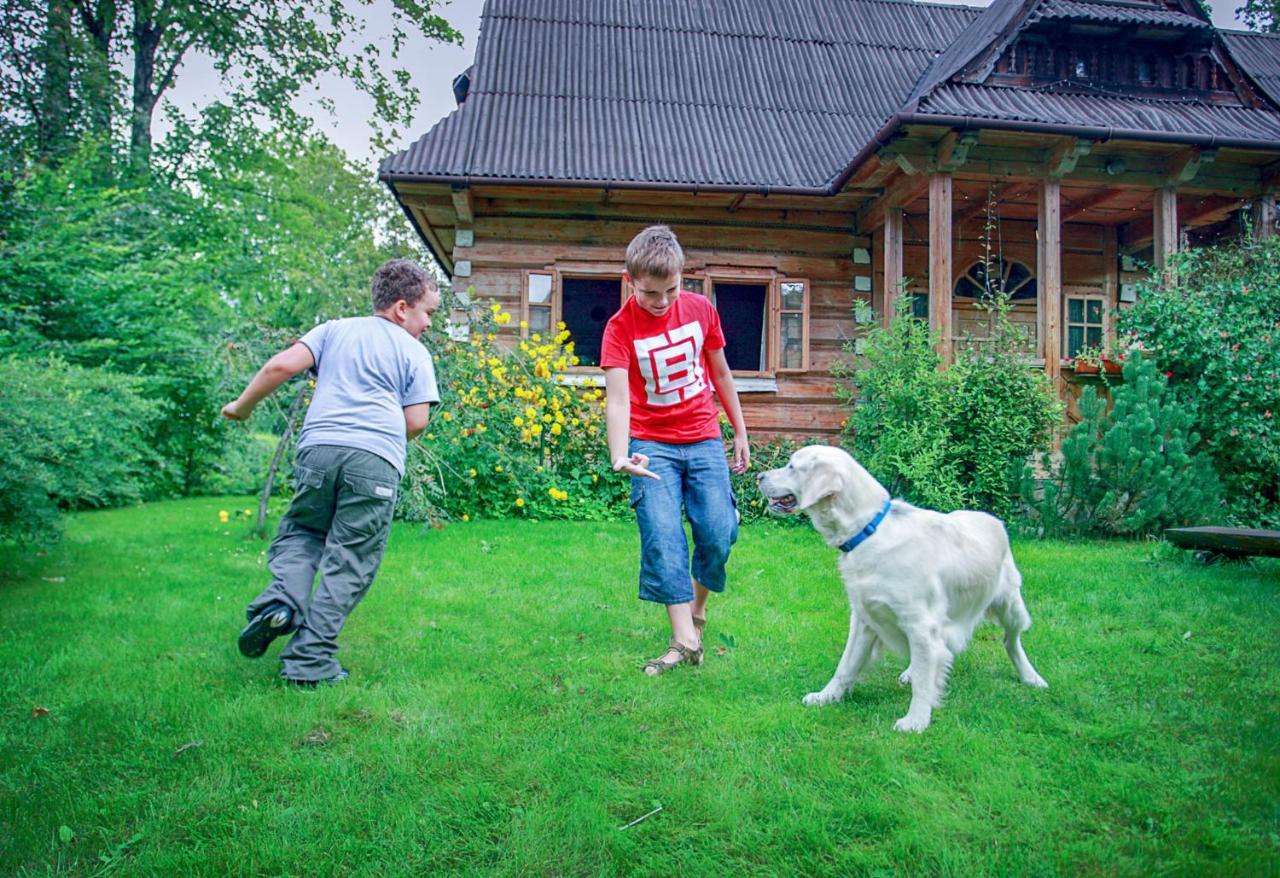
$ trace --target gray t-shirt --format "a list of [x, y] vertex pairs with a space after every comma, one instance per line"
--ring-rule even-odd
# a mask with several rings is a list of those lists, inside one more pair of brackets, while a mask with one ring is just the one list
[[403, 407], [440, 401], [432, 359], [428, 349], [401, 327], [376, 315], [327, 321], [306, 333], [299, 341], [308, 347], [315, 359], [317, 374], [316, 386], [298, 442], [298, 448], [320, 445], [334, 445], [365, 450], [386, 459], [403, 475], [406, 450], [406, 426]]

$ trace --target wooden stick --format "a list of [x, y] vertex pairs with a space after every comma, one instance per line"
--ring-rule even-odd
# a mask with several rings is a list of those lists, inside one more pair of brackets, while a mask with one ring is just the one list
[[655, 809], [637, 818], [624, 826], [619, 827], [619, 831], [624, 831], [629, 828], [638, 824], [663, 810], [663, 806], [659, 805]]

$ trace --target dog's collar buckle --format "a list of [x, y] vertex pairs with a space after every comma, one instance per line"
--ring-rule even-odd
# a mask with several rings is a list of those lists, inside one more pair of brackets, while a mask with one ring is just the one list
[[883, 506], [875, 517], [860, 531], [838, 547], [844, 554], [852, 551], [859, 545], [874, 534], [890, 510], [892, 500], [886, 500]]

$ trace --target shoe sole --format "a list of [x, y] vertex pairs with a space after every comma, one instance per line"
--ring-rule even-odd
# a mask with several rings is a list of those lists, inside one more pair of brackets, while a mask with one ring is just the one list
[[246, 658], [256, 658], [262, 656], [274, 639], [284, 633], [285, 626], [271, 626], [270, 621], [275, 614], [269, 615], [261, 614], [250, 622], [240, 633], [238, 641], [239, 650]]

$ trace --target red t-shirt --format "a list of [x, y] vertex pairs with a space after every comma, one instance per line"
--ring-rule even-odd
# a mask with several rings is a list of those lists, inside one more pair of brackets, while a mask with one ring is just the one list
[[601, 368], [628, 368], [630, 391], [630, 431], [631, 437], [677, 444], [686, 444], [722, 436], [705, 353], [724, 348], [725, 342], [718, 314], [706, 297], [682, 290], [666, 314], [658, 318], [641, 309], [632, 296], [607, 323], [602, 339]]

